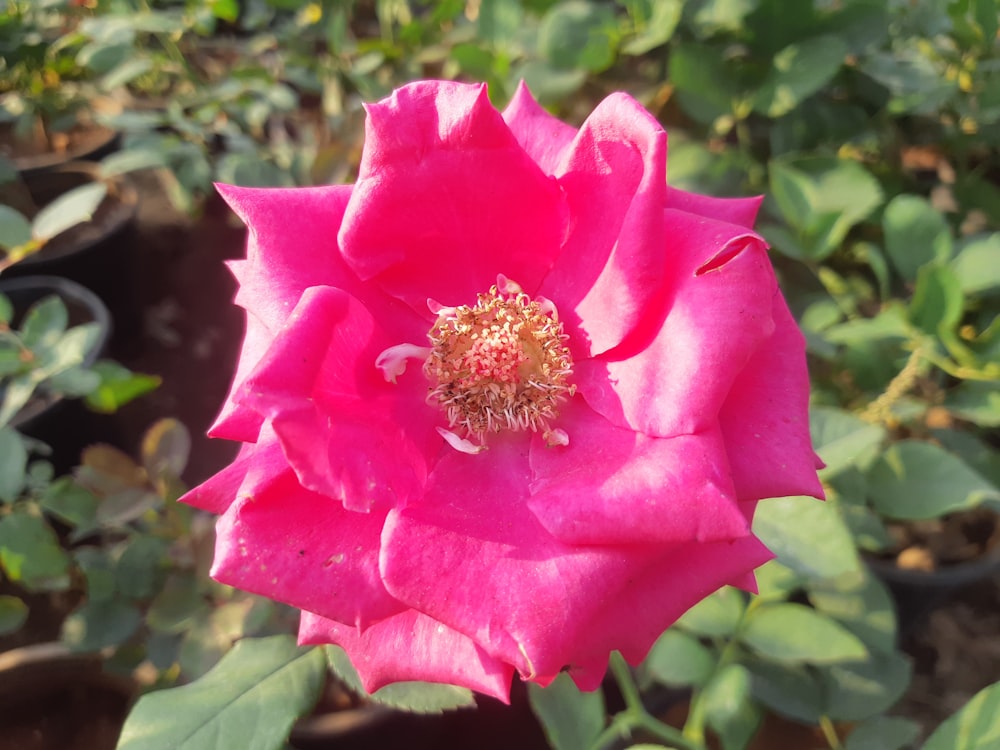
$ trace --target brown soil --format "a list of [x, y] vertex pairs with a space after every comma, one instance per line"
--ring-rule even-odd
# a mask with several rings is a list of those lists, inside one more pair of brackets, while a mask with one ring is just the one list
[[903, 523], [895, 522], [888, 524], [889, 533], [893, 540], [893, 556], [898, 567], [907, 570], [919, 570], [927, 572], [993, 557], [1000, 551], [1000, 514], [989, 508], [978, 508], [972, 510], [951, 514], [943, 518]]

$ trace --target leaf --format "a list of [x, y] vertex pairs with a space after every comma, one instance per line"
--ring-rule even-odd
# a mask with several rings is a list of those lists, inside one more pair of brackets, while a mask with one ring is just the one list
[[614, 50], [611, 37], [616, 25], [614, 13], [609, 6], [580, 0], [568, 0], [552, 7], [544, 16], [539, 26], [537, 48], [541, 57], [555, 68], [565, 70], [584, 70], [594, 73], [607, 69], [614, 61]]
[[0, 501], [11, 503], [17, 499], [25, 485], [28, 456], [27, 450], [18, 432], [8, 427], [1, 427], [0, 432]]
[[99, 385], [86, 396], [86, 403], [89, 408], [100, 413], [112, 413], [129, 402], [158, 388], [163, 380], [158, 376], [132, 372], [116, 362], [108, 360], [100, 360], [90, 369], [99, 376]]
[[163, 575], [170, 562], [166, 557], [169, 544], [166, 540], [150, 536], [138, 535], [132, 539], [119, 558], [115, 572], [118, 590], [123, 596], [138, 600], [149, 599], [157, 593], [163, 581]]
[[921, 750], [992, 750], [1000, 745], [1000, 681], [985, 688], [975, 695], [965, 706], [939, 726], [926, 742]]
[[107, 647], [121, 645], [135, 633], [142, 621], [142, 615], [137, 608], [125, 602], [114, 599], [99, 601], [88, 601], [80, 608], [67, 617], [62, 626], [62, 641], [75, 650], [91, 652]]
[[843, 41], [833, 35], [824, 35], [789, 44], [772, 58], [772, 67], [754, 98], [754, 108], [772, 118], [777, 118], [789, 112], [832, 80], [840, 68], [848, 51]]
[[577, 750], [591, 746], [604, 728], [605, 710], [603, 696], [600, 690], [585, 693], [578, 689], [568, 674], [561, 673], [546, 689], [532, 683], [528, 683], [528, 698], [533, 711], [541, 723], [551, 747], [555, 750]]
[[743, 615], [745, 607], [744, 596], [735, 588], [727, 586], [704, 599], [686, 612], [675, 624], [681, 628], [698, 634], [713, 637], [723, 637], [733, 635]]
[[64, 550], [59, 546], [56, 536], [42, 518], [18, 510], [0, 519], [0, 563], [8, 578], [30, 590], [65, 590], [69, 585], [69, 571], [70, 561]]
[[168, 166], [167, 156], [163, 152], [150, 148], [136, 148], [115, 152], [101, 161], [100, 168], [102, 177], [108, 178], [139, 170]]
[[883, 516], [896, 519], [923, 519], [936, 518], [955, 511], [975, 507], [987, 499], [1000, 500], [1000, 491], [956, 456], [931, 443], [915, 440], [904, 440], [893, 445], [872, 467], [868, 474], [868, 491], [871, 504]]
[[333, 672], [353, 691], [377, 703], [413, 713], [430, 714], [439, 714], [443, 711], [474, 706], [476, 701], [471, 691], [464, 687], [442, 684], [413, 681], [398, 682], [383, 687], [371, 694], [365, 691], [358, 676], [345, 651], [337, 646], [327, 646], [324, 650], [328, 664]]
[[78, 187], [62, 195], [39, 211], [32, 222], [32, 235], [36, 240], [47, 241], [76, 225], [91, 220], [107, 193], [107, 185], [103, 183], [94, 183]]
[[6, 635], [14, 632], [21, 628], [26, 621], [28, 616], [28, 607], [20, 598], [10, 595], [0, 595], [0, 635]]
[[858, 721], [878, 715], [892, 707], [906, 692], [913, 672], [908, 658], [897, 651], [884, 652], [872, 652], [866, 661], [862, 662], [831, 665], [820, 673], [824, 688], [826, 713], [833, 719], [847, 721]]
[[886, 251], [893, 265], [903, 278], [910, 281], [916, 280], [919, 268], [933, 261], [948, 262], [952, 253], [952, 236], [944, 217], [925, 199], [912, 195], [899, 195], [886, 206], [882, 219]]
[[1000, 286], [1000, 233], [995, 232], [982, 236], [970, 238], [961, 248], [951, 262], [950, 266], [958, 280], [963, 293], [972, 295], [997, 290]]
[[28, 243], [32, 240], [31, 224], [20, 212], [6, 205], [0, 205], [0, 247], [9, 250]]
[[818, 455], [827, 466], [821, 471], [824, 478], [828, 479], [853, 466], [865, 465], [871, 461], [886, 435], [884, 427], [866, 422], [843, 410], [826, 407], [816, 407], [810, 410], [810, 428], [812, 440]]
[[805, 578], [828, 578], [851, 572], [860, 571], [861, 566], [850, 531], [832, 504], [804, 496], [766, 499], [760, 502], [753, 519], [753, 531], [776, 556], [779, 562]]
[[46, 488], [40, 500], [41, 507], [62, 521], [76, 527], [91, 527], [96, 521], [97, 508], [99, 501], [95, 495], [85, 488], [75, 483], [71, 477], [63, 477], [54, 481]]
[[765, 604], [749, 612], [740, 631], [741, 640], [763, 655], [781, 662], [823, 664], [864, 659], [869, 654], [863, 643], [849, 631], [830, 618], [804, 605], [789, 603]]
[[291, 636], [279, 635], [266, 638], [241, 640], [209, 673], [185, 686], [149, 693], [142, 696], [126, 720], [117, 750], [217, 750], [228, 747], [250, 750], [270, 750], [281, 746], [296, 719], [308, 712], [315, 703], [324, 684], [325, 664], [320, 648], [297, 648]]
[[679, 103], [686, 112], [701, 123], [711, 124], [721, 117], [731, 115], [740, 90], [725, 65], [722, 51], [703, 44], [687, 43], [671, 44], [669, 60], [668, 79], [677, 90]]
[[68, 313], [65, 305], [59, 297], [52, 295], [39, 300], [30, 307], [21, 324], [21, 334], [22, 342], [27, 348], [33, 349], [40, 346], [53, 344], [64, 332], [68, 324]]
[[642, 55], [657, 47], [667, 43], [673, 35], [681, 18], [683, 7], [683, 0], [650, 0], [651, 12], [649, 19], [642, 24], [637, 35], [622, 46], [623, 53], [631, 55]]
[[185, 426], [174, 418], [165, 418], [158, 421], [148, 428], [143, 438], [141, 448], [142, 463], [150, 477], [179, 477], [186, 466], [191, 449], [191, 438]]
[[751, 701], [751, 677], [747, 668], [739, 664], [729, 664], [720, 670], [706, 687], [700, 698], [703, 703], [708, 724], [721, 739], [724, 750], [739, 749], [745, 748], [759, 726], [762, 719], [762, 711]]
[[964, 300], [961, 283], [954, 271], [948, 266], [929, 264], [920, 268], [917, 273], [916, 287], [910, 305], [910, 320], [920, 329], [932, 335], [953, 330], [961, 320], [964, 306]]
[[813, 583], [808, 586], [809, 601], [817, 611], [833, 617], [863, 641], [871, 650], [887, 653], [895, 651], [897, 623], [893, 599], [882, 582], [866, 570], [862, 576], [848, 575]]
[[912, 720], [899, 717], [887, 716], [875, 716], [860, 723], [852, 729], [844, 744], [844, 750], [902, 750], [911, 746], [920, 734], [921, 728], [919, 724]]
[[671, 686], [695, 685], [700, 687], [711, 676], [716, 660], [715, 654], [695, 638], [678, 629], [668, 629], [655, 642], [643, 664], [649, 675], [658, 682]]
[[956, 415], [984, 427], [995, 427], [1000, 426], [1000, 392], [995, 383], [979, 381], [964, 381], [946, 394], [945, 405], [947, 409]]
[[810, 724], [815, 724], [824, 712], [823, 699], [823, 690], [818, 677], [803, 665], [790, 664], [784, 665], [758, 658], [750, 657], [745, 660], [745, 666], [751, 671], [751, 688], [755, 699], [778, 714]]

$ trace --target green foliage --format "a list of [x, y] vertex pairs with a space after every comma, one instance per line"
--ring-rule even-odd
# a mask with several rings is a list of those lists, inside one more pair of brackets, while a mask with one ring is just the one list
[[586, 693], [579, 690], [567, 674], [560, 674], [548, 687], [542, 688], [534, 684], [529, 684], [529, 700], [533, 711], [544, 729], [549, 743], [554, 750], [568, 750], [590, 747], [600, 734], [604, 726], [605, 709], [603, 697], [600, 691]]

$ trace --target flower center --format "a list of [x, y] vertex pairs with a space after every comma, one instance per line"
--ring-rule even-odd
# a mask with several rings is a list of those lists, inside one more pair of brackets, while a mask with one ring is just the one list
[[560, 404], [576, 390], [570, 383], [573, 363], [554, 304], [543, 298], [532, 299], [515, 284], [501, 276], [488, 292], [479, 295], [476, 305], [439, 309], [437, 321], [428, 334], [432, 349], [423, 368], [432, 385], [427, 400], [437, 403], [446, 411], [451, 427], [460, 427], [480, 441], [489, 433], [504, 430], [539, 430], [551, 444], [566, 444], [567, 438], [563, 431], [552, 429], [551, 422], [557, 417]]

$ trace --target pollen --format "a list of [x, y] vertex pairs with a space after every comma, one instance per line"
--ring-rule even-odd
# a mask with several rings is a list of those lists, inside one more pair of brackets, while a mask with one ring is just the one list
[[532, 298], [517, 285], [501, 276], [488, 292], [479, 295], [475, 306], [439, 307], [437, 322], [428, 333], [431, 349], [423, 370], [431, 383], [428, 400], [445, 409], [451, 428], [459, 429], [482, 444], [488, 434], [507, 430], [540, 432], [551, 445], [563, 445], [567, 440], [565, 432], [551, 428], [561, 404], [576, 391], [570, 381], [573, 371], [573, 362], [555, 306], [543, 298]]

